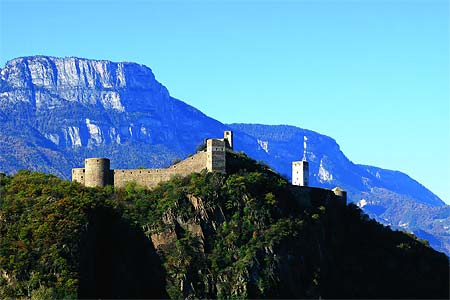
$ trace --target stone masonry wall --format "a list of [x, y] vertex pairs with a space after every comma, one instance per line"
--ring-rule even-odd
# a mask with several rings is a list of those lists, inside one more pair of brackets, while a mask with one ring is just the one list
[[85, 161], [85, 168], [84, 185], [90, 187], [103, 187], [107, 185], [112, 185], [113, 183], [111, 174], [112, 175], [110, 167], [110, 160], [106, 158], [86, 158]]
[[207, 152], [206, 162], [207, 170], [211, 172], [217, 172], [226, 173], [226, 143], [224, 139], [207, 139], [207, 149], [206, 154]]
[[[347, 198], [346, 192], [338, 187], [332, 190], [315, 187], [305, 186], [301, 186], [291, 185], [291, 192], [297, 204], [301, 207], [309, 207], [312, 205], [316, 206], [321, 205], [332, 205], [345, 206]], [[321, 199], [322, 203], [313, 203], [313, 199]]]
[[129, 182], [134, 182], [142, 186], [150, 188], [154, 188], [161, 182], [170, 180], [173, 176], [186, 176], [195, 172], [200, 172], [205, 169], [209, 172], [217, 172], [226, 173], [226, 147], [232, 148], [233, 136], [231, 131], [224, 131], [224, 139], [207, 139], [206, 144], [206, 152], [204, 151], [191, 156], [182, 161], [167, 168], [155, 169], [140, 169], [110, 170], [110, 160], [106, 158], [89, 158], [85, 159], [85, 168], [72, 168], [72, 180], [80, 183], [83, 185], [91, 187], [113, 185], [116, 187], [124, 187]]
[[114, 187], [124, 187], [127, 182], [136, 182], [136, 184], [150, 188], [157, 187], [158, 183], [170, 180], [172, 177], [177, 175], [182, 176], [186, 176], [194, 172], [200, 172], [204, 169], [206, 169], [206, 160], [207, 152], [200, 152], [176, 164], [164, 169], [136, 169], [118, 170], [114, 170]]
[[82, 184], [83, 186], [85, 183], [85, 168], [73, 168], [72, 171], [72, 181], [74, 182], [78, 182]]

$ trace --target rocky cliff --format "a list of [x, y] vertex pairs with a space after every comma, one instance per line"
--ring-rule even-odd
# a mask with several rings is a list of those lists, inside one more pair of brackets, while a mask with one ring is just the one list
[[264, 161], [280, 173], [290, 177], [291, 161], [301, 158], [303, 151], [303, 137], [307, 135], [312, 185], [329, 188], [339, 185], [348, 191], [349, 199], [378, 220], [385, 224], [415, 233], [429, 240], [434, 247], [449, 254], [450, 248], [448, 206], [431, 192], [405, 174], [373, 167], [357, 165], [347, 158], [333, 139], [315, 132], [290, 126], [274, 126], [243, 124], [223, 124], [205, 115], [196, 109], [172, 97], [164, 86], [157, 81], [149, 67], [133, 63], [116, 63], [108, 61], [40, 56], [12, 59], [0, 71], [0, 170], [13, 173], [20, 169], [27, 169], [47, 172], [69, 179], [71, 167], [81, 167], [86, 157], [110, 157], [114, 169], [146, 167], [165, 167], [177, 158], [183, 158], [192, 153], [205, 138], [221, 136], [224, 129], [235, 130], [235, 149], [243, 151], [256, 159]]
[[[126, 165], [132, 164], [163, 165], [178, 155], [187, 155], [206, 136], [216, 136], [224, 126], [192, 107], [171, 97], [166, 88], [156, 81], [152, 71], [147, 67], [132, 63], [115, 63], [107, 61], [89, 60], [74, 58], [59, 58], [38, 56], [21, 58], [9, 61], [1, 71], [0, 94], [0, 118], [7, 129], [2, 132], [11, 137], [30, 137], [40, 146], [54, 151], [54, 155], [70, 153], [75, 165], [79, 165], [86, 152], [99, 152], [114, 159], [115, 163]], [[3, 160], [4, 169], [11, 171], [21, 167], [32, 167], [19, 159], [16, 166]], [[59, 166], [51, 165], [50, 169], [57, 169], [57, 174], [68, 175], [67, 165]], [[149, 155], [145, 160], [139, 157], [142, 150], [160, 155]], [[128, 154], [115, 154], [113, 148], [122, 149], [129, 146], [133, 149], [122, 150]], [[46, 158], [50, 155], [41, 150], [38, 154]]]

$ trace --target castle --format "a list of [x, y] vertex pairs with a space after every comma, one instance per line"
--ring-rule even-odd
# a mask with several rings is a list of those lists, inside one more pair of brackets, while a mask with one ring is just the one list
[[223, 139], [206, 139], [206, 151], [201, 151], [167, 168], [163, 168], [115, 170], [110, 169], [110, 160], [106, 158], [90, 158], [86, 159], [84, 168], [76, 168], [72, 169], [72, 180], [80, 183], [88, 187], [103, 187], [107, 185], [112, 185], [116, 187], [124, 187], [127, 182], [135, 182], [139, 185], [144, 186], [150, 189], [156, 187], [158, 183], [170, 180], [174, 175], [185, 176], [195, 172], [200, 172], [205, 169], [210, 172], [215, 172], [226, 173], [226, 148], [233, 149], [233, 135], [232, 131], [225, 131]]
[[[123, 187], [129, 182], [134, 182], [139, 185], [151, 189], [157, 186], [161, 182], [169, 181], [173, 176], [186, 176], [195, 172], [200, 172], [205, 169], [209, 172], [215, 172], [226, 173], [226, 149], [233, 150], [233, 131], [224, 131], [224, 138], [206, 139], [206, 150], [200, 151], [193, 155], [167, 168], [114, 170], [110, 169], [110, 160], [106, 158], [86, 158], [84, 168], [76, 168], [72, 169], [72, 181], [78, 182], [87, 187], [103, 187], [109, 185], [117, 187]], [[301, 198], [309, 198], [315, 190], [323, 190], [319, 188], [309, 187], [309, 164], [306, 158], [306, 138], [305, 136], [303, 160], [292, 162], [292, 186], [295, 193]], [[346, 191], [336, 187], [332, 191], [337, 198], [340, 199], [340, 203], [345, 205], [347, 197]]]

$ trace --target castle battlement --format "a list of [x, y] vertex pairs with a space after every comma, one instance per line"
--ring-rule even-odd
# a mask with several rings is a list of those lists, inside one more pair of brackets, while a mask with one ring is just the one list
[[200, 172], [205, 169], [209, 172], [215, 172], [226, 173], [226, 148], [232, 149], [233, 145], [233, 135], [231, 131], [225, 131], [223, 139], [206, 139], [206, 150], [197, 153], [167, 168], [161, 168], [114, 170], [110, 169], [110, 160], [106, 158], [86, 158], [84, 168], [76, 168], [72, 169], [72, 180], [89, 187], [103, 187], [109, 185], [117, 187], [124, 187], [127, 182], [135, 182], [139, 185], [149, 188], [154, 188], [161, 182], [167, 181], [176, 176], [186, 176], [195, 172]]

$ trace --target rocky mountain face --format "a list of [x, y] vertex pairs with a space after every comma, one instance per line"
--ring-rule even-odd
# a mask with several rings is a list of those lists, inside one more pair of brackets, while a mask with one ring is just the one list
[[340, 186], [348, 191], [350, 201], [354, 202], [372, 217], [393, 227], [416, 233], [419, 237], [427, 239], [437, 250], [450, 253], [450, 227], [449, 206], [419, 183], [402, 173], [373, 167], [354, 164], [340, 151], [339, 146], [332, 138], [311, 131], [290, 126], [272, 126], [248, 124], [222, 124], [183, 102], [172, 97], [164, 86], [157, 81], [148, 67], [134, 63], [114, 63], [109, 61], [39, 56], [12, 59], [0, 71], [0, 170], [10, 173], [25, 169], [47, 172], [69, 179], [71, 168], [82, 166], [85, 157], [109, 157], [114, 168], [160, 167], [169, 165], [174, 159], [187, 157], [207, 137], [220, 137], [225, 129], [232, 129], [235, 133], [235, 149], [246, 153], [255, 159], [264, 161], [277, 171], [289, 178], [291, 170], [291, 162], [303, 156], [303, 138], [307, 137], [307, 156], [310, 163], [310, 185], [330, 188]]
[[[10, 172], [22, 168], [46, 170], [67, 178], [70, 173], [70, 167], [80, 165], [86, 155], [111, 157], [114, 163], [125, 167], [135, 165], [164, 165], [174, 158], [187, 155], [206, 136], [217, 136], [225, 126], [206, 116], [194, 108], [171, 97], [165, 87], [156, 81], [152, 71], [147, 67], [132, 63], [114, 63], [107, 61], [86, 60], [75, 58], [58, 58], [37, 56], [14, 59], [6, 64], [5, 68], [1, 70], [0, 93], [0, 119], [2, 123], [2, 154], [1, 164], [3, 169]], [[27, 157], [12, 158], [31, 152], [37, 158], [30, 161]], [[8, 151], [18, 145], [25, 151]], [[36, 164], [37, 161], [53, 163]]]

